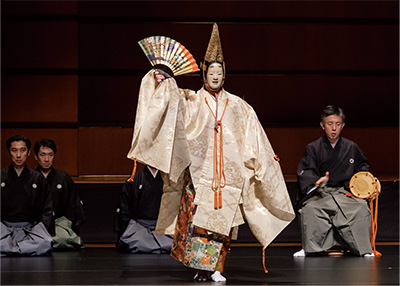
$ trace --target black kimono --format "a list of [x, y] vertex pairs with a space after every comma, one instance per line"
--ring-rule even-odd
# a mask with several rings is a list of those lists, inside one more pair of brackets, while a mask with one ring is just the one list
[[[371, 213], [365, 200], [346, 196], [349, 191], [349, 182], [355, 173], [369, 170], [368, 161], [358, 146], [350, 140], [340, 137], [334, 148], [325, 135], [312, 143], [308, 144], [298, 166], [298, 173], [299, 193], [296, 205], [299, 214], [302, 236], [303, 248], [306, 253], [318, 252], [329, 249], [338, 242], [358, 255], [363, 255], [372, 252], [370, 241]], [[325, 187], [314, 188], [316, 181], [324, 176], [329, 171], [329, 180]]]
[[[72, 228], [77, 231], [78, 226], [85, 222], [84, 210], [83, 209], [83, 204], [80, 199], [79, 195], [76, 189], [73, 181], [69, 175], [65, 172], [52, 168], [46, 179], [48, 183], [50, 189], [52, 193], [53, 200], [53, 204], [54, 216], [56, 219], [64, 216], [69, 219], [72, 223]], [[40, 173], [40, 168], [35, 169]]]
[[1, 220], [2, 224], [1, 231], [1, 253], [7, 255], [41, 255], [50, 253], [52, 240], [50, 235], [55, 233], [52, 223], [53, 217], [53, 205], [51, 192], [45, 179], [40, 174], [33, 170], [25, 167], [19, 177], [12, 164], [10, 167], [1, 170]]
[[[53, 248], [58, 250], [69, 249], [80, 249], [82, 244], [80, 237], [78, 237], [79, 231], [79, 227], [85, 220], [83, 204], [76, 189], [73, 181], [69, 175], [66, 172], [52, 168], [46, 179], [53, 196], [53, 206], [55, 221], [55, 227], [56, 235], [52, 237], [54, 241]], [[39, 166], [36, 170], [41, 174]]]
[[147, 167], [143, 171], [135, 173], [134, 182], [126, 182], [123, 186], [119, 210], [120, 221], [118, 229], [124, 231], [117, 244], [117, 250], [135, 253], [166, 253], [170, 252], [172, 241], [172, 236], [166, 235], [154, 235], [155, 228], [159, 212], [160, 205], [163, 192], [163, 182], [159, 170], [155, 178]]

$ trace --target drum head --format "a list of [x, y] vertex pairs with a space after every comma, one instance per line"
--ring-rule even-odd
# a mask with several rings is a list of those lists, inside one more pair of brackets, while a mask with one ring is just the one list
[[381, 186], [379, 180], [373, 176], [370, 172], [359, 172], [355, 174], [354, 174], [350, 181], [350, 190], [355, 197], [360, 198], [370, 198], [371, 194], [374, 199], [375, 199], [376, 195], [377, 192], [381, 193]]

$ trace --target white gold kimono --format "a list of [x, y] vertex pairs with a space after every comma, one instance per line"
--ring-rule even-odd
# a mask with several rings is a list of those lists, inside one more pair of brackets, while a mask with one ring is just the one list
[[[157, 86], [154, 76], [154, 70], [150, 70], [143, 79], [141, 84], [132, 144], [127, 157], [131, 159], [136, 158], [141, 163], [155, 167], [163, 173], [164, 189], [156, 231], [157, 234], [173, 234], [182, 194], [184, 169], [189, 168], [196, 194], [195, 201], [197, 208], [193, 221], [195, 226], [228, 236], [232, 228], [244, 223], [243, 217], [246, 219], [253, 234], [264, 247], [268, 246], [272, 241], [295, 217], [292, 205], [286, 187], [279, 163], [274, 158], [274, 152], [266, 135], [252, 107], [239, 97], [222, 90], [218, 97], [218, 112], [216, 112], [216, 100], [203, 88], [197, 92], [179, 89], [174, 78], [166, 79]], [[214, 192], [211, 187], [213, 175], [214, 130], [215, 122], [214, 113], [219, 117], [223, 114], [222, 121], [224, 170], [226, 178], [226, 185], [222, 190], [222, 208], [214, 210]]]

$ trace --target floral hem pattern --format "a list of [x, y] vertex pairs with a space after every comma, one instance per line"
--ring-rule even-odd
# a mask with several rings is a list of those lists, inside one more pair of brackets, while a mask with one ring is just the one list
[[229, 252], [230, 236], [226, 236], [211, 232], [208, 231], [202, 228], [193, 226], [193, 216], [196, 211], [196, 205], [192, 202], [194, 201], [195, 193], [192, 182], [190, 177], [186, 175], [184, 191], [181, 198], [181, 202], [179, 210], [171, 253], [171, 256], [191, 268], [209, 271], [218, 271], [222, 272], [227, 253]]

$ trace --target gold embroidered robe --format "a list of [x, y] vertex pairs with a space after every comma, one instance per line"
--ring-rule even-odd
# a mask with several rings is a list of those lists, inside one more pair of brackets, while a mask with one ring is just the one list
[[195, 201], [197, 208], [194, 218], [194, 225], [228, 236], [232, 228], [244, 223], [243, 217], [245, 217], [254, 236], [265, 247], [293, 220], [295, 216], [279, 163], [274, 160], [274, 151], [252, 107], [240, 98], [222, 89], [218, 99], [218, 120], [223, 113], [222, 123], [224, 166], [226, 185], [222, 190], [222, 209], [214, 209], [214, 193], [211, 188], [213, 173], [213, 160], [215, 115], [216, 101], [204, 88], [196, 92], [189, 90], [179, 89], [174, 78], [166, 79], [157, 86], [153, 69], [142, 80], [139, 95], [132, 145], [127, 157], [134, 160], [135, 156], [138, 161], [156, 168], [163, 172], [164, 189], [156, 231], [157, 234], [173, 234], [183, 187], [183, 172], [188, 166], [196, 192]]

